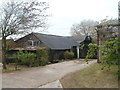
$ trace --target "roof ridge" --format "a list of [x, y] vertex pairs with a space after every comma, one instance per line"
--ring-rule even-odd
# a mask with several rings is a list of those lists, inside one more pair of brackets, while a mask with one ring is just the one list
[[33, 31], [33, 34], [40, 34], [50, 36], [62, 37], [72, 37], [70, 36], [66, 36], [54, 35], [50, 34], [38, 33], [34, 33]]

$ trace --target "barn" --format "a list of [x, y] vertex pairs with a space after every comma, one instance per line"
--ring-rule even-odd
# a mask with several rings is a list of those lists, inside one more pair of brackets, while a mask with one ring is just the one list
[[15, 41], [16, 45], [17, 45], [16, 48], [12, 48], [10, 49], [11, 53], [13, 51], [23, 50], [32, 51], [36, 51], [37, 49], [41, 49], [48, 48], [50, 52], [50, 59], [54, 60], [55, 59], [62, 59], [65, 57], [63, 56], [65, 51], [73, 51], [75, 55], [74, 58], [79, 58], [79, 48], [80, 44], [75, 41], [72, 37], [59, 36], [55, 35], [51, 35], [39, 33], [31, 33]]

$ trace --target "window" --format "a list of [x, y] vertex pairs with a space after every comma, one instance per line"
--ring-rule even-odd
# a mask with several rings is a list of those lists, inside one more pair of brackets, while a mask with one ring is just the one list
[[28, 44], [28, 46], [32, 46], [32, 42], [29, 41]]
[[33, 46], [33, 42], [35, 41], [29, 40], [28, 41], [28, 46]]
[[39, 46], [41, 42], [39, 41], [28, 40], [28, 46]]
[[39, 42], [38, 41], [34, 41], [34, 46], [38, 46], [39, 44]]

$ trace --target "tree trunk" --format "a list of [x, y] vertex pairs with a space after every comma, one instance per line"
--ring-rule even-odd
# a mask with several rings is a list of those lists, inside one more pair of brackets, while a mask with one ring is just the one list
[[6, 37], [3, 36], [2, 39], [2, 57], [3, 69], [7, 69], [6, 64]]
[[[99, 30], [97, 30], [97, 46], [99, 46]], [[99, 49], [98, 47], [97, 56], [97, 63], [100, 63], [99, 56]]]

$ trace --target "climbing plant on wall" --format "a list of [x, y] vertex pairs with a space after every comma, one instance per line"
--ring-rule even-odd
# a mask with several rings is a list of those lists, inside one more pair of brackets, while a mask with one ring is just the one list
[[102, 52], [101, 51], [102, 57], [102, 63], [108, 63], [109, 65], [112, 64], [118, 64], [120, 59], [120, 52], [119, 54], [118, 49], [120, 48], [119, 44], [120, 46], [120, 41], [119, 43], [118, 38], [114, 38], [116, 39], [112, 41], [106, 41], [104, 45], [103, 45], [101, 50]]
[[89, 59], [95, 56], [98, 49], [98, 46], [96, 44], [92, 43], [91, 43], [88, 45], [89, 49], [85, 58], [86, 60], [87, 62], [88, 60]]
[[[101, 63], [111, 65], [116, 64], [120, 64], [119, 62], [120, 58], [120, 54], [118, 50], [119, 48], [120, 50], [120, 45], [119, 38], [115, 38], [114, 40], [110, 41], [106, 41], [104, 45], [103, 44], [101, 49], [100, 47], [101, 55], [102, 53], [102, 58]], [[89, 46], [89, 49], [86, 56], [86, 60], [88, 61], [88, 59], [94, 56], [96, 51], [97, 51], [99, 47], [95, 44], [91, 43], [87, 46]]]

